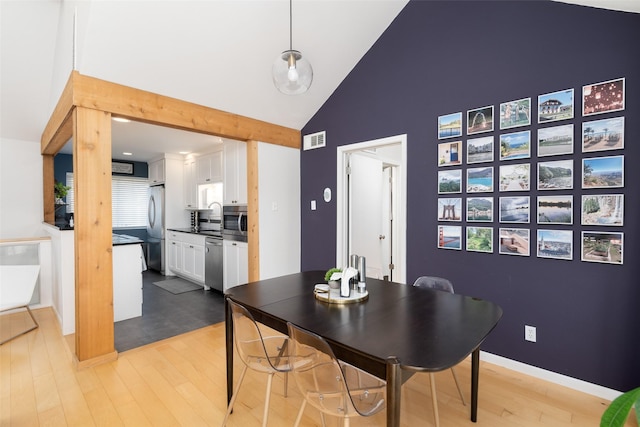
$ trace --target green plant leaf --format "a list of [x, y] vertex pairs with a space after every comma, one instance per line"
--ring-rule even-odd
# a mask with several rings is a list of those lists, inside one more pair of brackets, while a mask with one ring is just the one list
[[600, 426], [603, 427], [623, 427], [634, 404], [636, 408], [636, 418], [640, 427], [640, 412], [637, 410], [640, 409], [640, 386], [623, 394], [613, 400], [602, 416]]

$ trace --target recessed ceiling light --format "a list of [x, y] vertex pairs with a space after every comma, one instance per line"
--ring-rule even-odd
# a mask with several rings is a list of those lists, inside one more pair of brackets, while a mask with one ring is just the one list
[[179, 154], [184, 155], [189, 154], [189, 151], [180, 151]]
[[119, 117], [112, 117], [113, 122], [114, 121], [126, 123], [130, 122], [131, 121], [125, 118]]
[[126, 156], [132, 156], [132, 153], [130, 152], [123, 152], [122, 154]]

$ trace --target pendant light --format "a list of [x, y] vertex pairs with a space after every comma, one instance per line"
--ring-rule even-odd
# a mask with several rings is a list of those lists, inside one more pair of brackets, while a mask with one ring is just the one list
[[300, 94], [306, 92], [309, 88], [312, 82], [313, 76], [313, 71], [310, 64], [302, 55], [299, 51], [292, 49], [292, 0], [290, 0], [290, 49], [283, 52], [276, 58], [272, 68], [273, 80], [274, 84], [279, 91], [285, 94], [290, 95]]

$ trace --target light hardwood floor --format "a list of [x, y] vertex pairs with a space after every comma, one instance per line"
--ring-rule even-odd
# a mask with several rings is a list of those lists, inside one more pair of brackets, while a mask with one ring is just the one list
[[[0, 426], [220, 426], [224, 416], [226, 401], [225, 389], [224, 325], [220, 323], [140, 348], [121, 353], [116, 361], [78, 371], [73, 367], [69, 338], [62, 338], [53, 310], [47, 308], [33, 311], [41, 327], [0, 347]], [[486, 363], [481, 361], [478, 427], [527, 426], [598, 426], [600, 417], [609, 402], [598, 398]], [[402, 426], [428, 426], [433, 424], [428, 375], [415, 375], [403, 387], [402, 412]], [[266, 380], [264, 376], [249, 371], [228, 425], [247, 427], [260, 425]], [[468, 406], [462, 406], [449, 370], [436, 375], [441, 426], [471, 426]], [[283, 378], [275, 376], [269, 418], [269, 426], [292, 426], [302, 400], [292, 381], [289, 388], [289, 397], [283, 397]], [[28, 317], [23, 313], [0, 316], [0, 338], [7, 337], [11, 331], [23, 328]], [[386, 419], [383, 412], [373, 417], [353, 420], [352, 426], [383, 426]], [[470, 364], [468, 360], [456, 368], [468, 401]], [[301, 425], [308, 426], [320, 425], [319, 413], [308, 406]], [[635, 425], [630, 418], [626, 426]]]

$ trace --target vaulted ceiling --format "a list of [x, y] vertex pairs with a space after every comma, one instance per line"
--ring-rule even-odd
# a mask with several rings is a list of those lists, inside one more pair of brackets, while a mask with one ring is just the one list
[[[293, 48], [302, 52], [312, 64], [314, 72], [313, 84], [307, 93], [295, 96], [280, 94], [271, 81], [271, 67], [278, 54], [289, 48], [289, 2], [284, 0], [203, 0], [181, 1], [132, 0], [128, 1], [0, 0], [1, 33], [1, 87], [0, 138], [39, 142], [43, 130], [71, 70], [75, 68], [82, 74], [145, 90], [300, 130], [322, 105], [403, 8], [409, 0], [293, 0], [292, 15]], [[121, 158], [120, 151], [133, 151], [135, 160], [145, 161], [162, 152], [197, 151], [217, 140], [211, 137], [138, 124], [117, 125], [113, 129], [114, 158]], [[640, 13], [640, 0], [567, 0], [567, 2]]]

